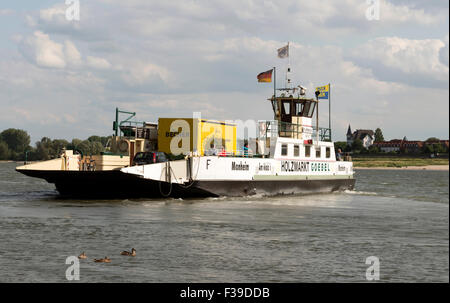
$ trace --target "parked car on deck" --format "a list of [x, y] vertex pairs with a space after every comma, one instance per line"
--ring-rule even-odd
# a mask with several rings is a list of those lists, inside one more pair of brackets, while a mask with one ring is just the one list
[[166, 154], [163, 152], [138, 152], [134, 157], [132, 162], [132, 166], [138, 165], [142, 165], [156, 163], [167, 162], [168, 160]]

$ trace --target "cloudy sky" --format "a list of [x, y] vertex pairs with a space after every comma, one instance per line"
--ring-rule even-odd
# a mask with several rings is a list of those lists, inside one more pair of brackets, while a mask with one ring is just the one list
[[[34, 142], [45, 136], [70, 139], [74, 137], [84, 139], [93, 134], [111, 135], [115, 107], [137, 112], [139, 120], [156, 121], [158, 117], [191, 117], [193, 111], [201, 111], [204, 117], [214, 119], [272, 119], [271, 104], [266, 100], [274, 90], [271, 84], [257, 83], [256, 75], [274, 66], [278, 67], [277, 82], [283, 84], [287, 60], [277, 58], [276, 50], [289, 42], [294, 83], [307, 87], [309, 96], [313, 97], [314, 87], [332, 83], [332, 121], [335, 140], [344, 140], [347, 127], [369, 129], [381, 128], [386, 138], [425, 139], [432, 136], [448, 139], [449, 133], [449, 4], [448, 0], [379, 0], [379, 20], [367, 20], [367, 11], [371, 6], [364, 0], [279, 0], [173, 0], [169, 1], [129, 0], [80, 0], [80, 20], [66, 20], [66, 10], [72, 8], [62, 0], [27, 1], [22, 0], [3, 0], [0, 5], [0, 130], [11, 127], [26, 129]], [[323, 126], [327, 125], [328, 101], [322, 101], [321, 108]]]

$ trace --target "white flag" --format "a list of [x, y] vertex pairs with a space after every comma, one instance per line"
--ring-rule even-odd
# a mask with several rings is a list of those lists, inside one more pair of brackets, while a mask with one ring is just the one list
[[281, 58], [285, 58], [289, 57], [289, 44], [283, 47], [278, 49], [278, 57]]

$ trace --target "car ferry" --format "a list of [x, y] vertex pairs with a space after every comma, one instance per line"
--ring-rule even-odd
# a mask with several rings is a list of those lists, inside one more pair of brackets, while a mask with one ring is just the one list
[[[204, 120], [200, 117], [186, 118], [160, 118], [158, 123], [132, 122], [131, 118], [136, 114], [116, 109], [116, 119], [113, 125], [115, 133], [109, 144], [107, 152], [93, 156], [85, 155], [69, 150], [63, 151], [61, 158], [20, 166], [15, 169], [28, 176], [42, 178], [55, 185], [59, 193], [64, 196], [108, 198], [155, 197], [203, 197], [327, 193], [353, 189], [355, 182], [352, 162], [337, 159], [329, 128], [319, 128], [318, 91], [315, 98], [306, 98], [304, 90], [296, 88], [278, 89], [269, 100], [274, 114], [274, 120], [256, 122], [256, 137], [249, 140], [253, 148], [239, 145], [236, 136], [237, 123], [227, 121]], [[131, 114], [128, 118], [119, 122], [119, 114]], [[316, 123], [313, 127], [314, 113]]]

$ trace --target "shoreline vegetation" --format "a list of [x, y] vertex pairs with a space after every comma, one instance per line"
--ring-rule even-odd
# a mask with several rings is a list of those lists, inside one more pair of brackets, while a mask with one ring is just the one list
[[53, 159], [60, 157], [62, 149], [75, 150], [84, 155], [98, 155], [105, 150], [105, 147], [112, 136], [99, 136], [93, 135], [84, 140], [82, 140], [75, 138], [70, 142], [64, 139], [52, 139], [48, 137], [44, 137], [33, 146], [30, 145], [30, 137], [25, 130], [11, 128], [0, 132], [0, 160], [5, 161], [40, 161]]
[[439, 171], [449, 171], [449, 166], [447, 165], [429, 165], [425, 166], [415, 166], [395, 167], [360, 167], [354, 166], [354, 170], [405, 170], [418, 170]]
[[449, 170], [449, 158], [432, 158], [398, 157], [362, 157], [360, 158], [353, 158], [354, 169], [408, 169], [441, 170]]

